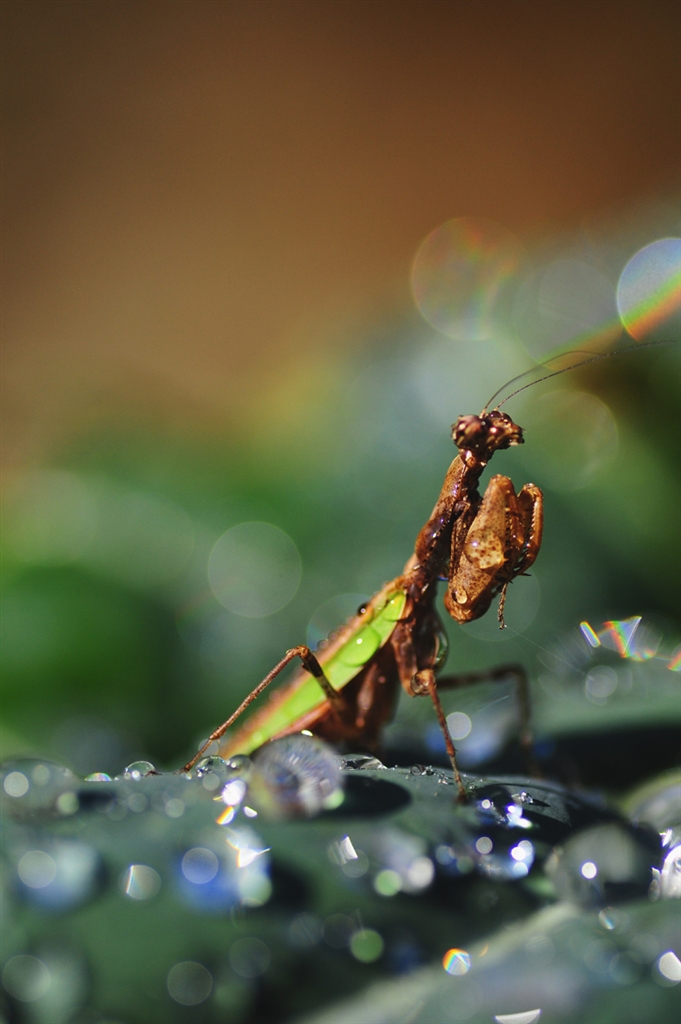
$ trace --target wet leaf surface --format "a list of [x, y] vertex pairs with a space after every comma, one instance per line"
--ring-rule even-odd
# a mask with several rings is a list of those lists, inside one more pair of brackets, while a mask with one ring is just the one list
[[[424, 766], [385, 768], [373, 758], [346, 757], [340, 772], [342, 801], [307, 818], [293, 799], [289, 771], [283, 812], [272, 813], [271, 802], [252, 781], [257, 761], [230, 766], [215, 758], [190, 775], [145, 774], [152, 766], [134, 765], [115, 779], [84, 781], [44, 761], [6, 763], [2, 776], [5, 893], [3, 987], [8, 1006], [20, 1021], [195, 1021], [276, 1022], [316, 1013], [329, 1022], [489, 1020], [491, 1015], [520, 1012], [524, 991], [557, 1020], [629, 1020], [610, 1012], [633, 990], [649, 991], [662, 1021], [676, 989], [658, 965], [667, 952], [681, 953], [674, 932], [676, 902], [660, 897], [660, 880], [678, 839], [659, 840], [660, 827], [675, 814], [675, 790], [667, 780], [641, 804], [655, 809], [654, 824], [632, 824], [601, 800], [525, 776], [465, 777], [471, 799], [460, 805], [449, 770]], [[335, 773], [326, 750], [310, 747], [300, 790]], [[273, 750], [277, 790], [287, 758]], [[673, 975], [674, 961], [662, 965]]]

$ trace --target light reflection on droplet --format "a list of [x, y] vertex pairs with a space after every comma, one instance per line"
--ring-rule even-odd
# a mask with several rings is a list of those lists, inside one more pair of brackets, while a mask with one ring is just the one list
[[662, 976], [670, 982], [674, 984], [681, 982], [681, 962], [674, 952], [670, 950], [661, 955], [657, 962], [657, 968]]
[[186, 852], [182, 859], [181, 868], [186, 879], [193, 884], [207, 884], [216, 876], [219, 866], [218, 858], [210, 849], [197, 847]]
[[340, 758], [328, 744], [315, 737], [298, 734], [285, 737], [266, 744], [253, 755], [253, 769], [249, 779], [249, 800], [258, 809], [274, 817], [314, 816], [323, 810], [338, 807], [343, 796]]
[[287, 605], [297, 591], [301, 577], [301, 563], [299, 554], [290, 537], [276, 526], [261, 522], [247, 522], [234, 527], [221, 536], [214, 546], [208, 561], [208, 576], [211, 588], [218, 601], [231, 612], [245, 617], [260, 618], [273, 614]]
[[52, 979], [49, 970], [42, 960], [29, 955], [17, 955], [8, 960], [3, 970], [2, 976], [3, 986], [10, 995], [22, 1002], [32, 1003], [44, 996], [50, 987]]
[[161, 879], [158, 873], [148, 865], [140, 864], [131, 864], [121, 878], [121, 887], [124, 894], [132, 899], [142, 901], [149, 899], [156, 895], [161, 887]]
[[55, 879], [57, 872], [57, 866], [53, 857], [43, 851], [37, 850], [32, 850], [25, 853], [21, 858], [17, 867], [18, 875], [23, 883], [33, 889], [40, 889], [51, 884]]
[[414, 859], [406, 870], [406, 878], [407, 888], [414, 892], [428, 887], [432, 882], [434, 878], [435, 872], [434, 864], [429, 857], [422, 856]]
[[156, 770], [152, 762], [141, 760], [129, 764], [124, 770], [124, 777], [130, 779], [137, 780], [150, 774], [154, 774]]
[[233, 779], [224, 786], [221, 793], [221, 798], [224, 803], [230, 806], [236, 806], [240, 804], [244, 798], [247, 790], [247, 785], [245, 781], [241, 779]]
[[184, 814], [185, 808], [185, 804], [180, 798], [172, 797], [165, 802], [165, 814], [169, 817], [175, 819], [179, 818]]
[[18, 771], [13, 771], [8, 774], [3, 781], [3, 788], [8, 795], [14, 798], [19, 798], [23, 796], [28, 792], [29, 786], [29, 781], [23, 773]]
[[99, 888], [101, 861], [96, 849], [79, 840], [60, 838], [48, 844], [46, 849], [35, 849], [27, 851], [20, 858], [17, 865], [17, 876], [23, 887], [23, 894], [33, 905], [50, 910], [65, 910], [80, 905], [92, 897]]
[[626, 265], [620, 277], [617, 294], [618, 308], [623, 325], [631, 336], [639, 341], [664, 327], [668, 329], [671, 337], [678, 337], [679, 315], [681, 308], [681, 238], [664, 238], [647, 245], [634, 255]]
[[674, 898], [678, 899], [681, 898], [681, 844], [676, 844], [665, 856], [662, 867], [660, 871], [659, 888], [660, 895], [663, 899]]
[[254, 937], [246, 937], [236, 941], [229, 950], [229, 961], [234, 972], [241, 977], [249, 979], [257, 977], [266, 971], [271, 961], [271, 956], [268, 946], [261, 940]]
[[616, 672], [608, 666], [597, 666], [590, 671], [586, 676], [584, 685], [586, 696], [592, 703], [600, 705], [606, 704], [609, 698], [616, 690], [618, 683], [618, 677]]
[[540, 1007], [537, 1009], [510, 1014], [500, 1014], [494, 1016], [494, 1020], [499, 1024], [535, 1024], [540, 1019], [542, 1011]]
[[187, 961], [175, 964], [168, 973], [167, 980], [167, 989], [172, 999], [179, 1004], [185, 1006], [195, 1006], [205, 1001], [211, 993], [213, 982], [210, 972], [201, 964], [196, 962]]
[[450, 337], [467, 341], [483, 340], [490, 337], [498, 320], [505, 286], [517, 269], [520, 255], [520, 245], [513, 235], [505, 229], [489, 221], [462, 217], [447, 221], [428, 235], [417, 252], [412, 269], [412, 286], [416, 304], [423, 317], [434, 327]]
[[472, 727], [472, 722], [469, 716], [461, 712], [455, 712], [447, 715], [447, 724], [450, 735], [454, 741], [463, 739], [470, 734]]
[[616, 457], [618, 449], [618, 432], [615, 420], [609, 408], [598, 398], [585, 392], [557, 390], [528, 402], [524, 412], [523, 425], [533, 439], [532, 466], [537, 475], [541, 472], [542, 484], [558, 492], [578, 490], [585, 487]]
[[447, 973], [454, 976], [460, 976], [468, 973], [471, 967], [471, 957], [469, 953], [462, 949], [456, 948], [451, 948], [443, 955], [443, 966]]
[[528, 840], [523, 840], [510, 850], [511, 857], [518, 862], [527, 862], [529, 859], [530, 863], [534, 858], [534, 845]]
[[356, 959], [363, 963], [373, 963], [381, 957], [384, 947], [384, 942], [381, 936], [376, 930], [368, 928], [362, 928], [353, 933], [350, 940], [350, 952]]
[[597, 865], [590, 861], [586, 861], [581, 866], [580, 870], [583, 877], [590, 880], [595, 878], [598, 873]]
[[382, 869], [376, 876], [373, 883], [375, 891], [380, 895], [390, 897], [395, 895], [402, 890], [402, 879], [399, 873], [390, 869]]
[[132, 793], [127, 800], [127, 805], [129, 809], [135, 813], [141, 813], [148, 807], [148, 801], [146, 797], [143, 793]]

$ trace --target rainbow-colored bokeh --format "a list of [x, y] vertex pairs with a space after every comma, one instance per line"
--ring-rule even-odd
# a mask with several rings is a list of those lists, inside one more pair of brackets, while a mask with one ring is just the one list
[[471, 957], [469, 953], [464, 950], [457, 948], [451, 948], [444, 954], [443, 961], [443, 967], [450, 975], [457, 976], [464, 975], [470, 970], [471, 964]]
[[580, 629], [587, 642], [592, 648], [605, 647], [615, 651], [622, 658], [637, 662], [647, 661], [653, 659], [664, 661], [670, 671], [681, 672], [681, 648], [676, 649], [672, 655], [659, 653], [659, 641], [651, 637], [650, 633], [645, 630], [638, 631], [642, 621], [642, 616], [634, 616], [624, 620], [611, 620], [604, 622], [601, 629], [597, 631], [586, 621], [580, 622]]
[[639, 250], [628, 262], [621, 274], [617, 291], [617, 304], [622, 323], [629, 334], [637, 340], [641, 340], [667, 323], [681, 311], [681, 239], [671, 237], [658, 240]]

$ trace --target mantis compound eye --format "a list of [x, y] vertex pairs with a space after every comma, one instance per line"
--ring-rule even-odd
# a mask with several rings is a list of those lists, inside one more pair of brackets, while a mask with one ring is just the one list
[[474, 448], [478, 447], [481, 441], [485, 440], [488, 430], [487, 425], [481, 417], [474, 415], [460, 416], [452, 428], [452, 437], [458, 449]]

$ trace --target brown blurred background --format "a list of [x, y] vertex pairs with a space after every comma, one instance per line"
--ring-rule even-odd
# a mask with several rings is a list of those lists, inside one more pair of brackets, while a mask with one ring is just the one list
[[[540, 358], [560, 341], [572, 348], [604, 325], [589, 316], [590, 286], [606, 293], [606, 337], [620, 333], [613, 292], [624, 265], [642, 246], [680, 232], [673, 200], [681, 159], [678, 110], [681, 6], [666, 0], [575, 2], [199, 2], [33, 2], [4, 2], [4, 225], [2, 293], [4, 364], [3, 750], [52, 756], [82, 771], [115, 771], [135, 755], [172, 765], [232, 709], [293, 643], [315, 643], [403, 566], [453, 455], [448, 426], [457, 414], [477, 410], [494, 389], [529, 365], [529, 334]], [[667, 656], [677, 642], [678, 579], [675, 481], [679, 432], [669, 426], [679, 346], [669, 346], [561, 377], [559, 389], [587, 388], [571, 410], [533, 390], [508, 407], [528, 430], [528, 444], [499, 458], [498, 471], [542, 485], [547, 495], [546, 535], [534, 576], [515, 587], [503, 636], [491, 616], [451, 635], [462, 671], [520, 659], [539, 679], [541, 651], [582, 620], [651, 616]], [[419, 319], [409, 288], [414, 254], [427, 233], [455, 216], [471, 218], [514, 233], [529, 255], [512, 286], [530, 304], [519, 320], [517, 302], [493, 339], [477, 343], [448, 339]], [[300, 557], [286, 601], [255, 616], [217, 595], [207, 567], [219, 538], [236, 526], [256, 522]], [[582, 274], [545, 309], [532, 284], [559, 267]], [[279, 581], [276, 557], [255, 545], [272, 572], [262, 592], [270, 598]], [[595, 711], [575, 676], [583, 721], [591, 724]]]
[[681, 152], [678, 112], [680, 6], [670, 0], [335, 2], [70, 2], [4, 2], [4, 163], [3, 326], [4, 359], [4, 460], [11, 465], [40, 462], [69, 433], [98, 417], [124, 414], [192, 425], [206, 419], [221, 429], [257, 417], [271, 386], [291, 381], [298, 397], [332, 369], [337, 348], [359, 343], [352, 326], [387, 309], [408, 308], [409, 265], [419, 241], [431, 228], [454, 215], [485, 216], [505, 225], [526, 241], [629, 206], [677, 182]]

